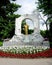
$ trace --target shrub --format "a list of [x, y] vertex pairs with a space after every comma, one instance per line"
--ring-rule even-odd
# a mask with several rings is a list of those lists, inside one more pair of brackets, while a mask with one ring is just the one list
[[1, 42], [0, 40], [0, 46], [4, 45], [3, 44], [2, 40]]

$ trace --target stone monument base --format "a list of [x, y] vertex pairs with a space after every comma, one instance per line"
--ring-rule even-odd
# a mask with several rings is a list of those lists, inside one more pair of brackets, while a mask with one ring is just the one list
[[[26, 36], [24, 35], [19, 36], [15, 35], [13, 36], [11, 40], [7, 41], [5, 41], [3, 42], [3, 46], [36, 46], [34, 47], [41, 46], [45, 46], [49, 47], [49, 42], [42, 41], [44, 40], [42, 36], [40, 34], [36, 34], [34, 35], [33, 33], [32, 35], [28, 35], [28, 37], [27, 35], [28, 41], [26, 40]], [[25, 43], [25, 41], [26, 41], [26, 42]]]

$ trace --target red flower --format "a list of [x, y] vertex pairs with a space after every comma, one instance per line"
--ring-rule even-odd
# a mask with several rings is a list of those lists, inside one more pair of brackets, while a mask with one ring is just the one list
[[18, 58], [31, 58], [44, 57], [52, 57], [52, 49], [48, 49], [48, 50], [37, 53], [33, 54], [17, 54], [9, 53], [1, 51], [0, 52], [0, 57], [5, 57]]

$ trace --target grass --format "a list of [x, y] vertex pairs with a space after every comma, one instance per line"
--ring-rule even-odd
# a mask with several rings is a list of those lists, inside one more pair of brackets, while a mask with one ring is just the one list
[[3, 46], [3, 42], [1, 40], [0, 42], [0, 46]]

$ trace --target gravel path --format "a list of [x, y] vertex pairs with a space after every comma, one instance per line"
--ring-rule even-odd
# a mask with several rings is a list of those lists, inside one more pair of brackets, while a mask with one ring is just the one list
[[33, 59], [23, 59], [11, 58], [0, 58], [0, 65], [52, 65], [52, 58], [45, 58]]

